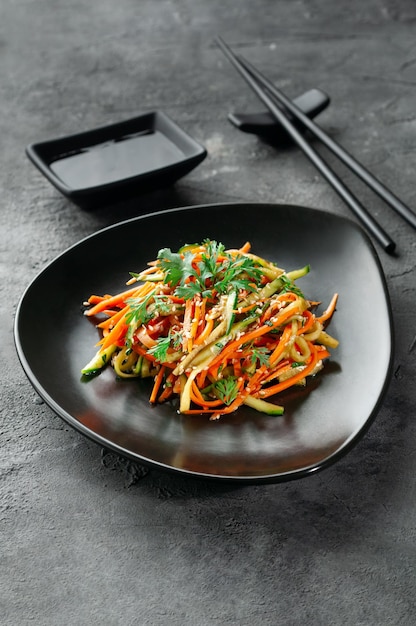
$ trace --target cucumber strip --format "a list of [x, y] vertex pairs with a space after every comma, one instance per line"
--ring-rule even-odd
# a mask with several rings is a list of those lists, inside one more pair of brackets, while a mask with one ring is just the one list
[[181, 390], [180, 399], [180, 405], [179, 409], [180, 413], [190, 410], [191, 400], [191, 389], [193, 381], [196, 376], [200, 370], [194, 369], [190, 374], [186, 381], [186, 382]]
[[112, 355], [116, 349], [116, 345], [112, 345], [107, 348], [103, 350], [99, 350], [96, 354], [80, 372], [84, 375], [90, 376], [94, 375], [102, 369], [109, 361]]
[[158, 282], [163, 281], [164, 277], [165, 276], [163, 272], [155, 272], [151, 274], [148, 274], [142, 273], [135, 276], [137, 282], [141, 281], [142, 282]]
[[287, 280], [292, 282], [308, 274], [310, 270], [310, 265], [307, 265], [302, 268], [280, 275], [262, 288], [257, 294], [250, 294], [243, 303], [239, 303], [241, 307], [246, 306], [257, 300], [266, 300], [283, 289], [283, 287], [287, 284]]
[[196, 243], [192, 244], [186, 244], [179, 248], [178, 253], [182, 253], [191, 251], [195, 249], [196, 248], [200, 247], [200, 244]]
[[326, 332], [325, 331], [321, 331], [318, 336], [317, 338], [317, 342], [328, 347], [333, 348], [337, 348], [339, 344], [338, 340], [334, 338]]
[[139, 355], [135, 366], [133, 370], [133, 371], [136, 375], [140, 377], [144, 358], [143, 355]]
[[310, 265], [308, 264], [302, 268], [288, 272], [287, 271], [286, 275], [292, 282], [306, 275], [310, 272]]
[[149, 361], [144, 357], [143, 357], [140, 374], [141, 378], [146, 378], [151, 376], [151, 365]]
[[264, 413], [268, 415], [279, 416], [283, 415], [284, 411], [283, 407], [252, 396], [247, 396], [244, 401], [244, 404], [256, 410], [256, 411]]
[[237, 303], [238, 295], [236, 291], [231, 291], [228, 296], [225, 307], [226, 334], [228, 334], [230, 331], [234, 322], [235, 316], [235, 311]]

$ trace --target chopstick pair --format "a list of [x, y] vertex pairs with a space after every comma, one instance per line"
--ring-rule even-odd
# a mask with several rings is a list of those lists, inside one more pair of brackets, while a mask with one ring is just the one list
[[362, 204], [346, 186], [337, 175], [305, 138], [303, 134], [297, 129], [287, 115], [287, 112], [299, 121], [317, 138], [325, 145], [376, 193], [412, 226], [416, 229], [416, 214], [379, 181], [355, 159], [330, 137], [313, 121], [307, 116], [288, 98], [252, 65], [242, 57], [235, 55], [221, 37], [217, 37], [215, 41], [228, 59], [267, 107], [274, 117], [284, 128], [305, 154], [383, 248], [389, 254], [394, 252], [396, 244]]

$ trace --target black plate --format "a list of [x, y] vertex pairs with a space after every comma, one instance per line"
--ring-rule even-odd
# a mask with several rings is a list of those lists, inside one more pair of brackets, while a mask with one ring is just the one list
[[147, 113], [125, 121], [84, 132], [27, 146], [26, 153], [31, 160], [52, 184], [62, 193], [83, 208], [90, 208], [103, 204], [124, 199], [136, 194], [170, 185], [189, 172], [206, 157], [207, 151], [161, 111]]
[[[175, 209], [147, 215], [109, 227], [83, 240], [58, 257], [35, 278], [21, 299], [15, 321], [15, 340], [21, 363], [33, 386], [54, 411], [75, 428], [103, 446], [141, 462], [192, 475], [245, 482], [277, 481], [304, 476], [331, 463], [352, 447], [376, 414], [389, 379], [392, 357], [391, 313], [385, 281], [373, 246], [363, 231], [351, 221], [321, 211], [299, 207], [261, 204], [224, 204]], [[149, 384], [142, 381], [117, 381], [111, 367], [89, 382], [81, 382], [80, 370], [95, 352], [96, 330], [82, 313], [82, 302], [92, 293], [118, 292], [124, 285], [130, 271], [139, 271], [165, 246], [175, 249], [186, 243], [196, 242], [208, 237], [221, 241], [228, 247], [236, 247], [250, 240], [254, 251], [289, 270], [311, 263], [311, 273], [302, 280], [301, 287], [307, 297], [328, 303], [334, 292], [340, 293], [338, 307], [329, 331], [341, 341], [324, 369], [304, 389], [288, 392], [281, 398], [286, 410], [284, 417], [269, 417], [244, 407], [231, 416], [212, 423], [204, 416], [180, 416], [170, 404], [153, 407], [148, 404]]]

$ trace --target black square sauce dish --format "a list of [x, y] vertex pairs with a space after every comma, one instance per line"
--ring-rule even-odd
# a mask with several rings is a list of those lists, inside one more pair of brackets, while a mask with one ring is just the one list
[[60, 192], [82, 208], [91, 208], [123, 200], [138, 194], [169, 186], [188, 173], [200, 163], [207, 155], [206, 149], [186, 133], [164, 113], [160, 111], [153, 111], [131, 119], [80, 133], [29, 145], [26, 149], [27, 156], [44, 175]]

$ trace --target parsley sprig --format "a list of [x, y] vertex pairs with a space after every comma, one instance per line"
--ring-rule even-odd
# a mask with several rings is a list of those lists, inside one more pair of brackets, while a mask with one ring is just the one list
[[131, 298], [126, 301], [130, 308], [128, 315], [126, 317], [126, 322], [128, 326], [126, 337], [126, 342], [129, 347], [133, 341], [133, 335], [136, 329], [141, 325], [146, 323], [151, 319], [151, 315], [148, 310], [148, 304], [154, 295], [153, 291], [143, 298]]
[[257, 360], [260, 366], [263, 365], [269, 367], [270, 364], [269, 359], [270, 354], [268, 349], [262, 346], [258, 347], [253, 346], [251, 349], [250, 359], [253, 365], [257, 365]]
[[304, 294], [303, 293], [286, 275], [282, 274], [280, 277], [281, 282], [282, 280], [283, 285], [279, 293], [283, 293], [292, 292], [299, 296], [299, 297], [304, 298]]
[[167, 357], [167, 352], [171, 344], [171, 332], [165, 337], [160, 337], [156, 340], [156, 344], [152, 347], [148, 349], [148, 353], [154, 356], [157, 361], [161, 362], [166, 361]]
[[154, 346], [148, 349], [148, 353], [154, 356], [157, 361], [162, 362], [166, 361], [168, 357], [168, 352], [169, 348], [173, 348], [175, 350], [179, 350], [181, 346], [182, 337], [182, 333], [180, 331], [174, 330], [171, 328], [167, 336], [162, 336], [157, 338]]
[[230, 376], [219, 379], [212, 384], [211, 389], [215, 395], [217, 397], [228, 406], [236, 399], [239, 390], [238, 385], [237, 378], [234, 376]]
[[211, 297], [214, 291], [219, 294], [226, 294], [232, 291], [245, 290], [249, 292], [257, 290], [263, 273], [262, 268], [250, 258], [240, 254], [234, 256], [225, 250], [224, 245], [215, 241], [206, 240], [202, 243], [206, 246], [204, 252], [198, 256], [189, 249], [182, 253], [174, 252], [169, 248], [164, 248], [158, 252], [158, 262], [165, 275], [164, 282], [175, 288], [175, 295], [186, 300], [192, 298], [198, 294], [204, 297]]

